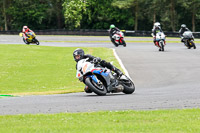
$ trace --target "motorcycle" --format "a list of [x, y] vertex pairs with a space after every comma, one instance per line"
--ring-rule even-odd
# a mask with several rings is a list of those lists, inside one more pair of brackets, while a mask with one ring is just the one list
[[196, 46], [194, 42], [194, 38], [192, 32], [190, 31], [185, 31], [183, 34], [183, 41], [186, 47], [189, 49], [192, 47], [195, 49], [196, 49]]
[[121, 31], [119, 31], [115, 33], [112, 37], [112, 39], [116, 42], [115, 45], [117, 47], [120, 45], [124, 45], [122, 46], [126, 47], [126, 43], [124, 39], [124, 33]]
[[89, 62], [87, 57], [87, 59], [83, 59], [78, 62], [77, 65], [77, 70], [76, 77], [87, 86], [88, 86], [90, 90], [100, 96], [105, 95], [108, 93], [115, 93], [119, 92], [115, 85], [121, 85], [122, 89], [119, 91], [127, 94], [131, 94], [135, 91], [135, 87], [133, 82], [125, 75], [123, 75], [120, 77], [118, 77], [116, 73], [112, 72], [108, 69], [100, 66], [98, 62], [93, 61]]
[[19, 36], [23, 37], [23, 40], [25, 44], [29, 45], [31, 43], [36, 43], [34, 44], [39, 45], [39, 42], [36, 38], [36, 34], [33, 32], [27, 32], [26, 35], [28, 36], [27, 41], [23, 36], [24, 33], [20, 33]]
[[156, 34], [156, 44], [159, 48], [159, 51], [164, 51], [164, 46], [166, 45], [165, 42], [165, 37], [166, 37], [164, 33], [163, 32], [159, 32], [157, 33]]

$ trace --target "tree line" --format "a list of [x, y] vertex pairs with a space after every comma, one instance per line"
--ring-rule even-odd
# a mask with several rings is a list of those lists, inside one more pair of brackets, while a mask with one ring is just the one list
[[0, 0], [0, 29], [5, 31], [10, 30], [21, 30], [23, 25], [27, 25], [33, 30], [56, 29], [65, 29], [69, 30], [80, 29], [109, 29], [109, 24], [115, 24], [118, 28], [122, 29], [140, 31], [149, 31], [152, 29], [153, 23], [160, 22], [163, 30], [166, 31], [178, 31], [181, 24], [186, 24], [189, 29], [193, 31], [200, 31], [200, 0]]

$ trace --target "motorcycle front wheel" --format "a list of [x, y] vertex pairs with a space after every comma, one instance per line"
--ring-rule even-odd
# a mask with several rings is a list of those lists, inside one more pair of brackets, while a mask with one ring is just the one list
[[195, 50], [196, 48], [196, 46], [194, 42], [192, 41], [190, 41], [191, 45]]
[[133, 82], [125, 75], [123, 75], [127, 78], [125, 79], [120, 79], [120, 82], [124, 88], [123, 93], [128, 94], [132, 94], [135, 90], [135, 86]]
[[39, 41], [35, 38], [34, 37], [33, 42], [37, 44], [35, 45], [39, 45]]
[[125, 48], [126, 46], [126, 42], [123, 40], [122, 39], [122, 43]]
[[35, 41], [36, 45], [39, 45], [39, 42], [36, 38]]
[[88, 78], [85, 79], [85, 83], [92, 91], [98, 95], [102, 96], [105, 95], [106, 95], [107, 91], [104, 85], [102, 84], [98, 85], [100, 84], [95, 83], [92, 79], [88, 77]]
[[161, 51], [164, 51], [164, 45], [162, 41], [161, 44]]

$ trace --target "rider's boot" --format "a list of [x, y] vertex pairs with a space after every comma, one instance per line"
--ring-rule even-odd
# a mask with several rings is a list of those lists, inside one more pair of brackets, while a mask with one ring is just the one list
[[119, 85], [118, 80], [115, 79], [112, 75], [111, 73], [110, 78], [111, 76], [111, 82], [112, 88], [116, 89], [111, 92], [115, 93], [117, 92], [121, 92], [125, 89], [124, 88], [120, 83]]
[[117, 80], [113, 80], [115, 79], [111, 80], [112, 86], [115, 90], [111, 91], [114, 93], [118, 92], [122, 92], [124, 89], [124, 87], [122, 85], [117, 82]]
[[120, 84], [117, 85], [112, 88], [115, 88], [114, 92], [113, 90], [114, 94], [116, 92], [122, 92], [124, 89], [124, 87]]

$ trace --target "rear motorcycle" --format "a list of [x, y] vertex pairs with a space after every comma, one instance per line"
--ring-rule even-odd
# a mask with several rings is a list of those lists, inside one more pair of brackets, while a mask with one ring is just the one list
[[124, 33], [121, 31], [119, 31], [115, 33], [112, 37], [112, 38], [115, 42], [117, 44], [113, 44], [117, 47], [120, 45], [124, 45], [122, 46], [126, 47], [126, 43], [124, 39]]
[[189, 49], [193, 47], [195, 50], [196, 48], [196, 46], [194, 42], [194, 38], [192, 32], [190, 31], [185, 31], [183, 34], [183, 41], [186, 47]]
[[[122, 77], [117, 77], [116, 73], [112, 72], [108, 69], [100, 66], [98, 62], [90, 62], [86, 61], [89, 59], [83, 59], [79, 61], [77, 65], [77, 72], [76, 77], [87, 86], [88, 86], [90, 90], [100, 96], [105, 95], [108, 93], [113, 93], [122, 92], [126, 94], [131, 94], [135, 91], [135, 87], [133, 82], [125, 75], [120, 76]], [[117, 85], [122, 87], [120, 91], [116, 88], [116, 84]]]
[[26, 40], [23, 36], [23, 33], [20, 33], [19, 36], [23, 37], [23, 40], [25, 44], [29, 45], [31, 43], [36, 43], [34, 44], [39, 45], [39, 42], [36, 38], [36, 34], [33, 32], [27, 32], [26, 34], [28, 38]]
[[159, 51], [164, 51], [165, 43], [165, 37], [166, 37], [164, 33], [163, 32], [159, 32], [157, 33], [156, 34], [156, 44], [159, 48]]

